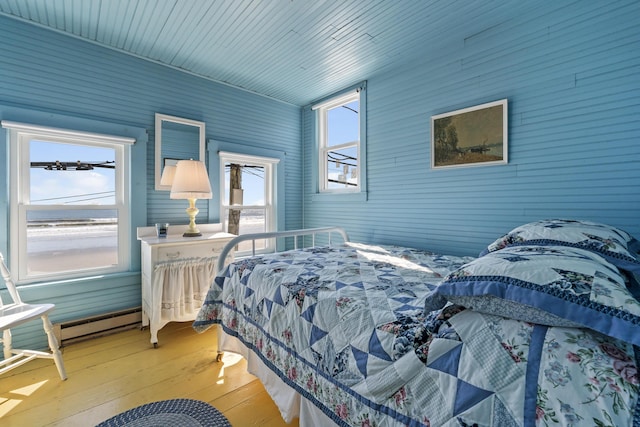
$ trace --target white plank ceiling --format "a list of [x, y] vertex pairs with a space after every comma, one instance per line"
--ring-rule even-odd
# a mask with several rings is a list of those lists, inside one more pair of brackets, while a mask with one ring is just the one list
[[214, 80], [297, 105], [304, 105], [359, 81], [430, 56], [437, 62], [439, 52], [452, 47], [459, 48], [471, 37], [536, 7], [539, 1], [445, 0], [183, 0], [0, 0], [0, 14], [57, 30], [101, 45]]

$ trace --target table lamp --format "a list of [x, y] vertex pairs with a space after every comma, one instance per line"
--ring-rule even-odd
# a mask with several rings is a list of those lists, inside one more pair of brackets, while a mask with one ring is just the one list
[[196, 199], [211, 199], [212, 195], [211, 186], [204, 162], [193, 160], [181, 160], [177, 162], [175, 174], [171, 188], [170, 199], [187, 199], [189, 202], [189, 206], [186, 210], [190, 220], [188, 230], [182, 235], [185, 237], [194, 237], [202, 235], [196, 226], [195, 219], [199, 211], [196, 207]]
[[172, 184], [175, 176], [176, 169], [176, 165], [166, 165], [163, 170], [161, 177], [160, 185], [165, 186], [169, 186], [170, 188]]

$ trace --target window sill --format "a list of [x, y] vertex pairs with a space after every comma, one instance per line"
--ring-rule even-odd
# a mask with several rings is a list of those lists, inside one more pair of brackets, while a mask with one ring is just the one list
[[367, 201], [367, 192], [356, 192], [334, 193], [328, 192], [326, 193], [316, 193], [312, 194], [311, 199], [312, 202], [342, 202], [346, 201], [353, 202], [362, 202]]

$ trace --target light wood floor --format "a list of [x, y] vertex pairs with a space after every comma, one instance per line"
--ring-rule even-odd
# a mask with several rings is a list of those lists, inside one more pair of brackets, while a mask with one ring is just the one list
[[61, 382], [53, 361], [48, 360], [32, 361], [0, 377], [0, 426], [9, 427], [65, 426], [92, 426], [116, 414], [145, 403], [166, 399], [181, 398], [198, 399], [209, 403], [223, 412], [233, 426], [297, 426], [297, 419], [290, 425], [283, 421], [277, 408], [258, 380], [247, 372], [245, 360], [231, 353], [226, 353], [221, 364], [215, 362], [216, 334], [212, 329], [200, 335], [193, 331], [190, 323], [169, 323], [159, 332], [159, 346], [156, 350], [150, 345], [148, 331], [132, 330], [69, 345], [62, 348], [68, 378]]

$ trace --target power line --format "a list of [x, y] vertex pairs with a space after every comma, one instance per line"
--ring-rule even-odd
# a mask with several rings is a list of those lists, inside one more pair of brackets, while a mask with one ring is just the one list
[[342, 184], [350, 186], [355, 186], [359, 185], [357, 183], [353, 183], [346, 181], [337, 180], [329, 178], [330, 179], [327, 179], [328, 182]]
[[[353, 167], [357, 167], [358, 165], [357, 164], [349, 163], [348, 160], [353, 160], [357, 163], [357, 158], [355, 157], [349, 156], [345, 154], [334, 152], [328, 152], [327, 155], [328, 161], [335, 162], [337, 162], [341, 164]], [[339, 158], [335, 156], [343, 156]]]
[[[96, 197], [92, 199], [97, 199], [104, 198], [115, 195], [115, 191], [105, 191], [107, 192], [102, 192], [90, 193], [74, 195], [64, 196], [51, 198], [39, 199], [30, 201], [33, 202], [39, 202], [57, 200], [73, 198], [79, 197], [94, 196], [102, 194], [106, 194], [107, 196]], [[85, 200], [92, 200], [90, 199], [82, 199]], [[74, 201], [72, 201], [68, 203], [72, 203]]]
[[[243, 173], [246, 173], [255, 176], [259, 178], [264, 178], [264, 167], [262, 166], [244, 165], [240, 165], [241, 170], [242, 168]], [[226, 164], [225, 167], [225, 171], [230, 171], [231, 167], [231, 164]], [[235, 164], [237, 163], [232, 163]]]
[[358, 114], [358, 110], [355, 109], [347, 106], [348, 105], [342, 105], [341, 107], [351, 111], [357, 114]]
[[81, 202], [92, 200], [104, 199], [108, 197], [114, 197], [112, 196], [101, 196], [103, 197], [99, 197], [89, 198], [77, 200], [66, 202], [63, 204], [69, 204]]
[[63, 161], [55, 160], [57, 161], [39, 162], [31, 162], [30, 164], [31, 168], [43, 168], [44, 170], [69, 171], [74, 170], [79, 171], [92, 170], [95, 168], [99, 168], [116, 169], [115, 161], [91, 162], [83, 162], [79, 160], [72, 162]]

